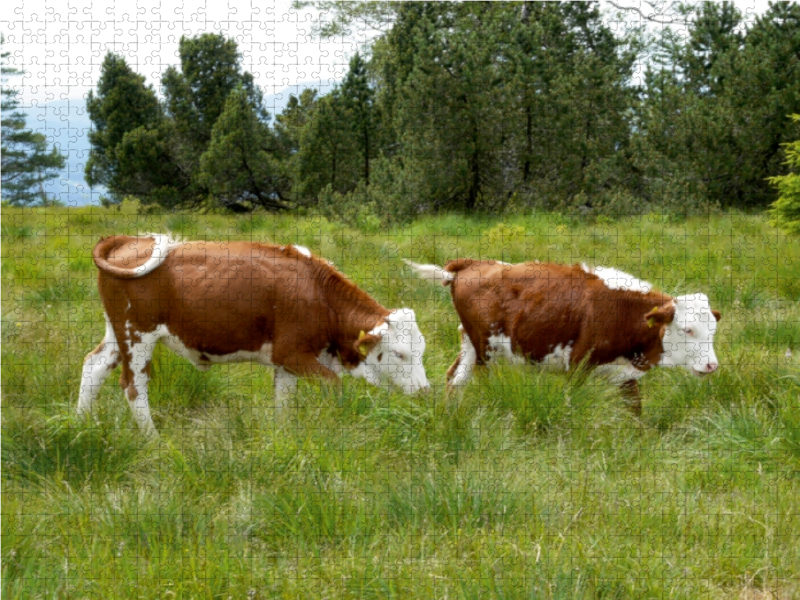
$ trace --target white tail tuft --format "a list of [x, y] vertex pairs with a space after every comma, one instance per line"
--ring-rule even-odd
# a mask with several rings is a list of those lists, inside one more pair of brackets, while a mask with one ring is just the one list
[[435, 283], [442, 283], [442, 285], [446, 285], [456, 278], [454, 274], [444, 270], [442, 267], [430, 264], [424, 265], [415, 263], [406, 259], [402, 259], [420, 278], [431, 281]]
[[140, 277], [145, 275], [154, 270], [163, 263], [171, 250], [185, 243], [180, 237], [171, 233], [166, 234], [148, 233], [136, 237], [150, 237], [154, 238], [155, 245], [154, 245], [151, 256], [144, 264], [131, 270], [135, 273], [134, 277]]

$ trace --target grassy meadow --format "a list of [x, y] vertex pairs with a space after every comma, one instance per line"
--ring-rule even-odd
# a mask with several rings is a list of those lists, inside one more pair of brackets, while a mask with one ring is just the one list
[[[659, 215], [588, 221], [541, 214], [502, 219], [442, 216], [387, 230], [356, 231], [315, 217], [180, 215], [152, 216], [102, 209], [2, 209], [2, 595], [3, 599], [64, 598], [515, 598], [570, 599], [595, 598], [800, 598], [800, 251], [758, 216], [734, 214], [684, 220]], [[105, 331], [90, 248], [104, 235], [170, 230], [191, 239], [217, 238], [300, 243], [328, 259], [388, 308], [411, 306], [428, 341], [425, 364], [434, 392], [413, 398], [346, 377], [341, 394], [309, 382], [302, 382], [288, 421], [277, 425], [272, 408], [272, 370], [249, 364], [217, 366], [204, 374], [161, 347], [156, 352], [149, 400], [160, 439], [148, 442], [138, 431], [113, 373], [101, 391], [96, 419], [88, 425], [75, 417], [83, 357], [100, 342]], [[641, 380], [643, 415], [633, 418], [616, 388], [591, 373], [549, 373], [530, 367], [495, 366], [475, 379], [461, 395], [445, 396], [444, 373], [458, 352], [457, 321], [447, 291], [413, 278], [399, 259], [441, 263], [461, 255], [517, 262], [532, 259], [616, 266], [675, 294], [703, 291], [723, 316], [715, 345], [721, 371], [701, 380], [682, 370], [656, 369]]]

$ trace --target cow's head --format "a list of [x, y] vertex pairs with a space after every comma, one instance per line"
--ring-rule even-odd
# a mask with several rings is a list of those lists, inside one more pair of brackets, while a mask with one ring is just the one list
[[394, 310], [370, 332], [361, 334], [354, 344], [355, 349], [364, 359], [350, 371], [353, 376], [362, 377], [372, 384], [380, 385], [388, 381], [410, 394], [430, 388], [422, 361], [425, 348], [425, 339], [418, 328], [414, 311], [407, 308]]
[[718, 363], [713, 344], [718, 322], [721, 318], [719, 311], [711, 310], [708, 298], [703, 293], [676, 297], [662, 306], [654, 308], [645, 318], [649, 326], [664, 326], [662, 342], [664, 351], [659, 364], [666, 366], [681, 366], [700, 376], [709, 374], [717, 370]]

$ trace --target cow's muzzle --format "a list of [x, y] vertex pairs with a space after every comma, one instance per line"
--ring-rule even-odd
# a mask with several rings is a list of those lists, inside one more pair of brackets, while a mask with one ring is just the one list
[[692, 371], [695, 375], [699, 377], [703, 377], [708, 375], [718, 370], [719, 366], [718, 363], [707, 363], [703, 368], [699, 370], [692, 367]]

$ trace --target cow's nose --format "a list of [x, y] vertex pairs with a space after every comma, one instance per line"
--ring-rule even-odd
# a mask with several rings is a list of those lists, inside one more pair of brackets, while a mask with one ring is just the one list
[[719, 367], [718, 363], [708, 363], [706, 366], [706, 370], [708, 373], [712, 373], [716, 371]]

